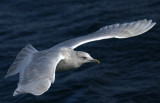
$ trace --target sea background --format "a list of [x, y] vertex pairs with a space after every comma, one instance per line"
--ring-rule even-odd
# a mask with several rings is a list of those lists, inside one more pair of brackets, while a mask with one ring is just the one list
[[[0, 0], [0, 103], [160, 103], [160, 30], [159, 26], [160, 22], [160, 0]], [[151, 19], [157, 23], [151, 30], [144, 34], [139, 36], [125, 39], [110, 39], [88, 43], [77, 48], [74, 50], [85, 51], [91, 54], [91, 56], [100, 60], [101, 64], [86, 64], [77, 69], [63, 72], [57, 72], [55, 82], [46, 93], [40, 96], [36, 96], [29, 94], [24, 94], [14, 97], [12, 95], [17, 86], [18, 80], [18, 75], [7, 78], [4, 78], [10, 65], [12, 64], [18, 52], [27, 44], [31, 44], [38, 50], [42, 50], [47, 49], [57, 44], [66, 40], [88, 34], [96, 31], [102, 27], [107, 25], [136, 21], [142, 19]]]

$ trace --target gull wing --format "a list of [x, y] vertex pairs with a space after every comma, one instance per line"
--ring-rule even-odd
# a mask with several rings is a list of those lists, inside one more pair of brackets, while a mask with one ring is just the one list
[[57, 45], [57, 46], [68, 47], [73, 49], [83, 44], [90, 42], [104, 39], [115, 38], [127, 38], [139, 35], [146, 32], [152, 28], [156, 23], [154, 22], [151, 21], [153, 20], [149, 20], [143, 19], [145, 20], [141, 20], [133, 22], [121, 24], [116, 24], [107, 26], [102, 28], [96, 32], [88, 35], [79, 37], [74, 39], [68, 40]]
[[25, 67], [20, 73], [19, 81], [18, 86], [13, 95], [14, 96], [19, 95], [17, 94], [28, 93], [35, 95], [40, 95], [47, 91], [52, 83], [54, 82], [55, 78], [55, 73], [56, 67], [59, 62], [63, 57], [60, 52], [56, 51], [52, 52], [46, 50], [44, 51], [40, 51], [36, 53], [35, 53], [30, 61], [30, 63], [26, 66]]

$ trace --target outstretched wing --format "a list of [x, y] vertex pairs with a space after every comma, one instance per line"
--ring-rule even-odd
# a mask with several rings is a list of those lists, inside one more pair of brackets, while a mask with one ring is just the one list
[[68, 40], [57, 45], [57, 46], [68, 47], [73, 49], [79, 46], [88, 42], [90, 42], [98, 40], [113, 38], [126, 38], [136, 36], [148, 31], [149, 30], [157, 23], [153, 22], [151, 21], [153, 20], [148, 20], [144, 19], [146, 20], [141, 20], [129, 23], [120, 24], [116, 24], [104, 27], [97, 31], [97, 32], [84, 36], [69, 40]]
[[56, 67], [60, 60], [64, 58], [63, 57], [60, 52], [56, 51], [55, 50], [52, 54], [50, 51], [40, 51], [36, 53], [35, 53], [31, 60], [29, 64], [25, 66], [25, 68], [20, 73], [19, 81], [18, 86], [13, 95], [14, 96], [23, 93], [30, 93], [34, 95], [40, 95], [47, 91], [52, 83], [54, 82], [55, 78], [55, 73]]

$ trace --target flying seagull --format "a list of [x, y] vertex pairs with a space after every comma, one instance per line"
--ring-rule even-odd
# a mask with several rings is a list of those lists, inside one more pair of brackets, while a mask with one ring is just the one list
[[96, 59], [92, 58], [87, 52], [79, 51], [74, 51], [75, 48], [83, 44], [90, 42], [104, 39], [115, 38], [127, 38], [139, 35], [151, 29], [156, 23], [151, 20], [149, 20], [143, 19], [145, 20], [141, 20], [133, 22], [121, 24], [117, 24], [106, 26], [91, 34], [90, 34], [76, 38], [65, 41], [53, 47], [46, 50], [40, 51], [38, 51], [31, 45], [30, 44], [24, 47], [17, 56], [15, 60], [11, 66], [10, 67], [6, 76], [5, 77], [11, 76], [19, 73], [19, 81], [17, 89], [14, 91], [13, 96], [15, 96], [24, 93], [29, 93], [35, 95], [41, 95], [47, 91], [51, 85], [55, 80], [55, 71], [60, 71], [68, 70], [80, 67], [81, 65], [85, 63], [94, 62], [98, 63], [100, 62]]

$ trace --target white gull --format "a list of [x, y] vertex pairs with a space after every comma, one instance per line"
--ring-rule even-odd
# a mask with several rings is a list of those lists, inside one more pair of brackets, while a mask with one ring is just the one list
[[17, 56], [15, 60], [9, 69], [7, 74], [5, 77], [11, 76], [19, 73], [19, 81], [17, 89], [14, 91], [13, 96], [24, 93], [29, 93], [35, 95], [41, 95], [48, 90], [52, 83], [54, 83], [55, 79], [55, 71], [60, 71], [72, 69], [80, 67], [82, 64], [90, 62], [94, 62], [99, 63], [98, 59], [93, 59], [88, 53], [81, 51], [74, 51], [75, 48], [83, 44], [94, 41], [105, 39], [114, 38], [118, 38], [122, 39], [123, 38], [127, 38], [139, 35], [151, 29], [156, 23], [151, 20], [148, 20], [144, 19], [146, 20], [141, 20], [129, 23], [120, 24], [116, 24], [104, 27], [97, 31], [97, 32], [69, 40], [63, 42], [49, 49], [41, 51], [37, 51], [32, 45], [28, 45], [23, 48]]

